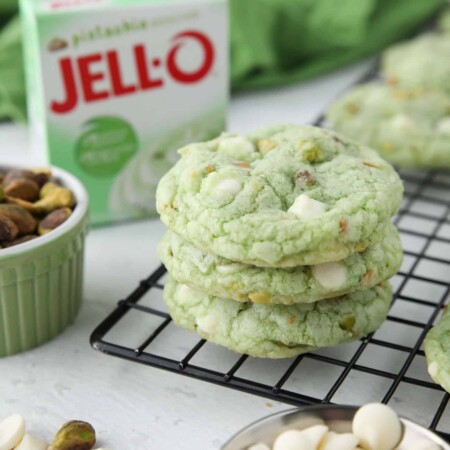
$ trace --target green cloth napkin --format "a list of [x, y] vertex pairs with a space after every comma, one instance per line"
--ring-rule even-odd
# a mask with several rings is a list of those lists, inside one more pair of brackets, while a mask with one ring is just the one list
[[[300, 81], [334, 69], [366, 55], [373, 54], [392, 42], [409, 35], [446, 3], [445, 0], [230, 0], [231, 38], [231, 83], [234, 90], [275, 86]], [[0, 23], [3, 27], [0, 34], [0, 119], [24, 120], [26, 116], [24, 79], [20, 37], [20, 24], [18, 19], [9, 20], [17, 7], [17, 0], [0, 0]]]

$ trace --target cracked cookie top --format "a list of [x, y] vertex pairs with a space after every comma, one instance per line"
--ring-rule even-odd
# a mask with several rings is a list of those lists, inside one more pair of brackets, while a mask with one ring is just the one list
[[357, 251], [362, 251], [371, 243], [380, 241], [387, 223], [399, 208], [403, 190], [402, 184], [395, 170], [375, 152], [333, 132], [311, 126], [282, 125], [263, 128], [243, 137], [233, 134], [224, 134], [212, 141], [188, 145], [180, 150], [182, 158], [160, 181], [157, 192], [157, 208], [162, 220], [169, 228], [200, 248], [235, 261], [262, 266], [286, 267], [340, 260]]

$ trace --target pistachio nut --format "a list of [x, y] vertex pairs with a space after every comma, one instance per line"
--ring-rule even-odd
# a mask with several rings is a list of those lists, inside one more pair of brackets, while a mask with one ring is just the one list
[[61, 188], [61, 186], [53, 182], [46, 182], [41, 188], [40, 193], [40, 197], [41, 199], [45, 197], [51, 192], [57, 189]]
[[56, 209], [66, 207], [73, 207], [75, 203], [75, 198], [73, 194], [68, 188], [58, 187], [58, 189], [54, 189], [47, 193], [46, 195], [36, 202], [33, 205], [36, 212], [46, 212], [48, 213]]
[[27, 201], [17, 198], [8, 196], [5, 196], [5, 199], [6, 203], [20, 206], [31, 213], [35, 213], [34, 203]]
[[63, 207], [53, 211], [43, 218], [39, 225], [38, 230], [39, 235], [43, 235], [51, 231], [59, 226], [69, 218], [72, 213], [71, 209], [67, 207]]
[[36, 227], [36, 221], [29, 211], [28, 211], [21, 206], [12, 204], [0, 204], [0, 214], [9, 217], [17, 226], [19, 230], [19, 234], [22, 235], [33, 233]]
[[4, 191], [7, 196], [18, 198], [27, 201], [34, 201], [39, 197], [39, 193], [40, 189], [38, 184], [34, 180], [26, 178], [19, 178], [13, 180], [4, 186]]
[[2, 242], [7, 241], [11, 241], [15, 239], [19, 233], [19, 230], [16, 224], [8, 217], [4, 215], [0, 214], [0, 241]]
[[89, 423], [81, 421], [76, 420], [70, 421], [64, 424], [58, 432], [48, 450], [91, 450], [96, 442], [95, 430]]

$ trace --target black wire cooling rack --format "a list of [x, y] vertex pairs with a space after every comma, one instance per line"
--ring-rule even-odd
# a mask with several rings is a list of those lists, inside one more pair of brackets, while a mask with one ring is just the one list
[[[263, 360], [236, 354], [199, 338], [196, 334], [182, 330], [173, 324], [162, 299], [166, 269], [161, 265], [125, 299], [119, 301], [116, 309], [96, 328], [91, 337], [91, 345], [101, 352], [139, 363], [294, 405], [325, 403], [358, 404], [376, 401], [393, 404], [397, 412], [426, 426], [450, 440], [450, 396], [428, 376], [422, 343], [427, 332], [439, 318], [444, 305], [450, 301], [450, 171], [432, 171], [400, 171], [405, 184], [405, 197], [401, 208], [394, 220], [401, 234], [405, 256], [402, 268], [392, 280], [394, 287], [394, 301], [387, 320], [378, 331], [357, 342], [306, 354], [287, 360]], [[357, 82], [362, 82], [377, 76], [375, 67]], [[321, 126], [324, 119], [321, 115], [314, 123]]]

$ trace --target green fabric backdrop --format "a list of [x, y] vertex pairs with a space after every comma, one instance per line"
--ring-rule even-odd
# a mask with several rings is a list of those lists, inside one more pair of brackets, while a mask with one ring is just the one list
[[[324, 73], [355, 60], [363, 56], [373, 54], [392, 42], [407, 36], [413, 32], [445, 4], [446, 0], [230, 0], [231, 42], [231, 81], [233, 90], [262, 88], [296, 82]], [[25, 98], [19, 21], [15, 16], [18, 0], [0, 0], [0, 119], [26, 120]]]

